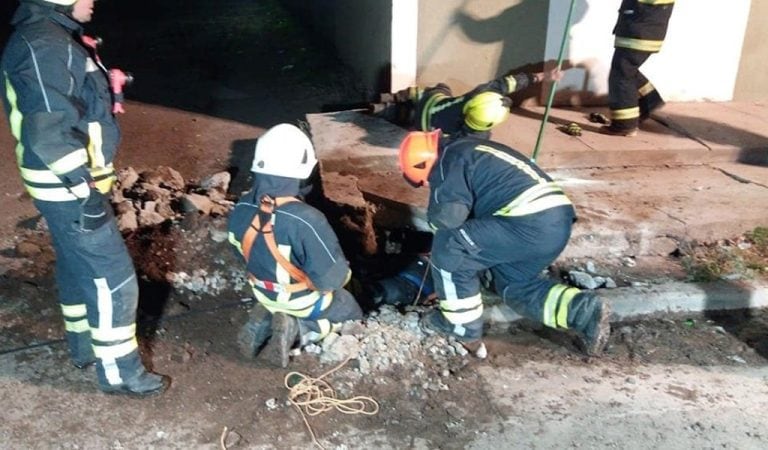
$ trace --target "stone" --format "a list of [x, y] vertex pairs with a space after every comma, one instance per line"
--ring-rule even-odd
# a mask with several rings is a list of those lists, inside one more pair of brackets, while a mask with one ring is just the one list
[[594, 289], [598, 287], [598, 285], [595, 280], [592, 276], [585, 272], [572, 270], [573, 271], [569, 271], [569, 278], [576, 286], [587, 289]]
[[138, 218], [136, 213], [132, 208], [122, 213], [117, 216], [117, 222], [118, 228], [121, 232], [126, 231], [133, 231], [137, 229], [139, 225]]
[[126, 190], [130, 190], [139, 179], [139, 175], [134, 168], [129, 166], [122, 169], [118, 172], [118, 179], [121, 189]]
[[348, 335], [338, 337], [328, 348], [324, 347], [324, 351], [319, 358], [322, 363], [328, 363], [341, 362], [349, 358], [355, 358], [359, 355], [361, 348], [359, 341], [356, 337]]
[[229, 187], [231, 180], [231, 173], [224, 171], [222, 171], [206, 177], [201, 180], [200, 185], [202, 189], [209, 190], [216, 190], [223, 193], [226, 193]]
[[210, 214], [214, 204], [209, 198], [201, 194], [189, 193], [182, 196], [182, 207], [185, 212], [200, 212], [207, 215]]
[[185, 181], [179, 172], [172, 168], [165, 166], [158, 166], [156, 169], [148, 170], [141, 173], [141, 177], [145, 180], [145, 182], [159, 186], [165, 186], [174, 190], [182, 191], [185, 187]]

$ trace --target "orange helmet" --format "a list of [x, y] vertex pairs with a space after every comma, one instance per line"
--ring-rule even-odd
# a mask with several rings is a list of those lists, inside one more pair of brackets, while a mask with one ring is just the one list
[[428, 176], [438, 156], [438, 144], [442, 131], [438, 129], [427, 132], [415, 131], [409, 133], [401, 143], [399, 149], [399, 161], [401, 170], [406, 179], [417, 187], [428, 184]]

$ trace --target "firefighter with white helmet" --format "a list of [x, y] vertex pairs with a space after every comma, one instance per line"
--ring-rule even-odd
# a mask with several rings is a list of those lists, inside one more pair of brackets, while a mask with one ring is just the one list
[[296, 343], [300, 345], [321, 340], [345, 321], [362, 319], [362, 312], [354, 297], [344, 288], [351, 276], [351, 271], [333, 230], [322, 213], [299, 199], [300, 182], [310, 176], [317, 162], [312, 142], [302, 130], [292, 124], [279, 124], [269, 129], [257, 142], [251, 170], [254, 177], [252, 189], [240, 199], [229, 217], [229, 240], [245, 263], [248, 278], [257, 301], [238, 336], [238, 345], [245, 357], [253, 358], [260, 354], [273, 365], [286, 367], [289, 361], [289, 353]]

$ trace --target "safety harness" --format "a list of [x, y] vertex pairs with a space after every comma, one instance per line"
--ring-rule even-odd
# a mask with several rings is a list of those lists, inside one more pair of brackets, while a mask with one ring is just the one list
[[[259, 210], [244, 234], [242, 242], [242, 253], [247, 263], [250, 257], [251, 248], [260, 232], [270, 252], [276, 261], [290, 276], [296, 283], [279, 283], [275, 281], [260, 280], [248, 272], [249, 281], [254, 285], [269, 291], [281, 293], [293, 293], [308, 290], [316, 290], [308, 276], [280, 253], [274, 235], [274, 210], [287, 203], [299, 201], [296, 197], [281, 197], [273, 198], [265, 194], [260, 200]], [[262, 214], [266, 220], [262, 223]]]

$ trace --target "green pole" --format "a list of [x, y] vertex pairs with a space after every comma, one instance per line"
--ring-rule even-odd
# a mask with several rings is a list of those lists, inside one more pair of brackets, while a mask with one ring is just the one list
[[[544, 114], [539, 131], [535, 148], [531, 157], [531, 161], [535, 162], [539, 152], [545, 125], [547, 123], [551, 107], [554, 97], [557, 85], [557, 80], [553, 80]], [[560, 70], [564, 56], [564, 52], [570, 30], [572, 16], [574, 9], [576, 0], [571, 0], [569, 11], [567, 16], [566, 23], [558, 58], [557, 65], [557, 69]]]

